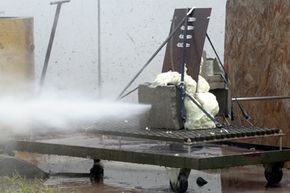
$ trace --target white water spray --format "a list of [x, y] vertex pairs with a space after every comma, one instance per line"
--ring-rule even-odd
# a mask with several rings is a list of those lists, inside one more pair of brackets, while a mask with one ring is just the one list
[[74, 123], [86, 123], [114, 119], [125, 119], [142, 114], [149, 110], [150, 106], [146, 105], [123, 103], [119, 102], [97, 101], [82, 97], [61, 96], [63, 97], [47, 95], [35, 98], [0, 97], [0, 136], [6, 133], [11, 134], [29, 134], [32, 128], [38, 129], [41, 133], [48, 132], [51, 128], [60, 130], [61, 131], [71, 129], [75, 127]]

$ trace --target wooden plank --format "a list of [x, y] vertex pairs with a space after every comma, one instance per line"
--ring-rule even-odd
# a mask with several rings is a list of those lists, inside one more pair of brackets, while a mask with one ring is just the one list
[[32, 82], [34, 78], [34, 50], [33, 27], [33, 18], [2, 17], [0, 20], [0, 94], [13, 94], [18, 93], [23, 94], [32, 89]]
[[[280, 95], [290, 95], [290, 80], [289, 76], [290, 72], [290, 0], [254, 0], [250, 1], [246, 0], [228, 0], [226, 9], [225, 54], [225, 67], [229, 73], [233, 97], [259, 96]], [[263, 101], [241, 102], [250, 115], [255, 126], [262, 127], [273, 127], [282, 129], [286, 136], [284, 139], [290, 138], [290, 100], [283, 100]], [[264, 143], [274, 145], [278, 145], [278, 139], [262, 139], [255, 140], [256, 143]], [[290, 146], [290, 140], [284, 140], [284, 145]], [[241, 113], [236, 113], [236, 119], [241, 119]], [[234, 104], [236, 112], [238, 112], [237, 105]], [[238, 121], [245, 124], [243, 121]]]

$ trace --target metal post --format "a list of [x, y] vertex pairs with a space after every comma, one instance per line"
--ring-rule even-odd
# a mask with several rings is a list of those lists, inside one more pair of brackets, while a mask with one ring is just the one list
[[119, 149], [123, 148], [122, 147], [122, 137], [119, 136], [118, 139], [118, 141]]
[[[179, 86], [178, 87], [180, 94], [180, 107], [181, 105], [180, 112], [180, 116], [183, 123], [183, 124], [185, 123], [187, 118], [186, 115], [186, 111], [184, 102], [185, 98], [185, 89], [184, 80], [185, 72], [185, 68], [187, 61], [186, 51], [187, 47], [186, 48], [187, 42], [187, 37], [188, 19], [189, 15], [187, 13], [186, 15], [183, 26], [184, 27], [183, 34], [183, 39], [181, 53], [181, 57], [182, 55], [180, 66], [181, 82]], [[189, 11], [187, 10], [186, 10], [187, 12]]]
[[192, 154], [191, 153], [191, 145], [188, 145], [188, 155]]
[[51, 2], [50, 5], [55, 5], [56, 3], [57, 7], [56, 10], [53, 24], [51, 32], [47, 49], [45, 57], [44, 65], [42, 71], [40, 82], [40, 88], [42, 88], [45, 80], [47, 70], [50, 57], [51, 52], [54, 39], [59, 17], [62, 4], [70, 2], [70, 0], [62, 0], [64, 1]]
[[283, 145], [283, 136], [280, 136], [279, 139], [279, 150], [282, 151], [283, 147], [282, 149]]
[[102, 94], [101, 89], [102, 83], [102, 79], [101, 62], [101, 14], [100, 12], [101, 8], [100, 4], [100, 0], [98, 0], [98, 81], [99, 95], [101, 98]]

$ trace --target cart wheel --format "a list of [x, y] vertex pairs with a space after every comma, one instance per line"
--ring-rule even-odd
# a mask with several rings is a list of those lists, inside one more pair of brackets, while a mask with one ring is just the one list
[[101, 183], [103, 182], [104, 170], [102, 164], [101, 165], [100, 160], [94, 160], [94, 164], [92, 168], [90, 170], [90, 179], [91, 183]]
[[178, 179], [177, 183], [172, 183], [170, 180], [170, 187], [173, 192], [180, 193], [185, 193], [187, 191], [188, 187], [188, 180], [186, 175], [180, 175], [178, 178]]
[[278, 183], [282, 180], [283, 174], [282, 167], [283, 169], [283, 163], [282, 165], [280, 164], [273, 164], [271, 165], [270, 165], [266, 167], [265, 166], [265, 170], [264, 174], [269, 186], [280, 184]]

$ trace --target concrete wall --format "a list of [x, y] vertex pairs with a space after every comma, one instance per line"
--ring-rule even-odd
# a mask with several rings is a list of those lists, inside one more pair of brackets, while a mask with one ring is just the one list
[[[101, 0], [102, 62], [102, 71], [104, 87], [104, 92], [116, 95], [133, 76], [136, 72], [145, 62], [166, 37], [169, 33], [170, 23], [174, 8], [189, 7], [212, 7], [213, 9], [208, 31], [216, 45], [219, 54], [223, 57], [225, 10], [225, 0], [124, 0], [120, 1], [116, 0]], [[68, 4], [63, 5], [50, 62], [46, 82], [46, 86], [53, 86], [63, 90], [76, 90], [89, 93], [95, 96], [97, 92], [98, 78], [97, 63], [98, 59], [97, 52], [97, 0], [73, 0]], [[38, 81], [43, 63], [46, 49], [53, 20], [55, 10], [55, 6], [51, 6], [48, 0], [9, 0], [0, 2], [0, 12], [1, 16], [33, 16], [35, 21], [35, 58], [36, 77]], [[146, 81], [150, 81], [160, 72], [165, 50], [163, 50], [139, 79], [136, 84]], [[213, 56], [210, 48], [207, 44], [205, 49]]]

